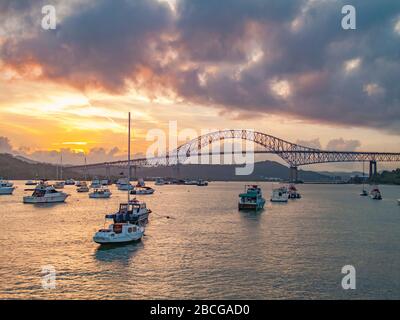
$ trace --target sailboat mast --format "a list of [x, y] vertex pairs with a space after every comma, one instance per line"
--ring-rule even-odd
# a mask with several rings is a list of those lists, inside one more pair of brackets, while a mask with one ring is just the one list
[[[129, 111], [128, 122], [128, 183], [130, 186], [131, 177], [131, 173], [130, 169], [131, 165], [131, 128], [131, 114]], [[128, 205], [130, 201], [130, 188], [128, 188]]]

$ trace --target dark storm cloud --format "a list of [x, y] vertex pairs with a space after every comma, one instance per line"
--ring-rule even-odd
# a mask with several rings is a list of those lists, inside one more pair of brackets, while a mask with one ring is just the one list
[[[66, 82], [79, 87], [98, 86], [111, 91], [124, 91], [127, 79], [139, 88], [168, 88], [187, 101], [217, 107], [226, 112], [249, 114], [282, 114], [324, 123], [381, 128], [400, 133], [400, 35], [393, 29], [400, 16], [400, 1], [386, 0], [321, 1], [293, 0], [228, 0], [222, 1], [200, 0], [178, 0], [175, 16], [165, 3], [150, 0], [112, 1], [103, 0], [90, 3], [64, 17], [56, 32], [38, 31], [35, 37], [7, 36], [0, 50], [0, 58], [9, 65], [19, 65], [26, 61], [39, 63], [43, 71], [43, 77]], [[357, 12], [357, 30], [342, 30], [341, 25], [341, 7], [346, 4], [355, 5]], [[25, 10], [34, 1], [23, 1]], [[10, 9], [22, 11], [21, 6]], [[346, 69], [346, 61], [353, 61]]]

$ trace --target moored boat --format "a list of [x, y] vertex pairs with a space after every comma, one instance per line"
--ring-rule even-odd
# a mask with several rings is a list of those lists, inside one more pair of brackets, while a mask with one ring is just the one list
[[370, 194], [371, 199], [376, 200], [382, 200], [382, 195], [378, 187], [379, 186], [374, 186], [371, 191]]
[[4, 182], [0, 182], [0, 195], [12, 195], [12, 194], [15, 189], [15, 187], [14, 186], [10, 186], [8, 183]]
[[29, 186], [36, 185], [39, 183], [37, 181], [29, 180], [27, 180], [25, 184], [25, 185]]
[[145, 186], [136, 186], [129, 192], [133, 195], [149, 195], [154, 193], [156, 191], [153, 188]]
[[272, 195], [270, 201], [273, 202], [280, 202], [284, 203], [288, 202], [289, 194], [288, 196], [288, 191], [286, 187], [279, 187], [281, 188], [273, 189]]
[[32, 204], [53, 203], [58, 203], [65, 202], [66, 199], [69, 195], [63, 192], [61, 192], [57, 191], [54, 187], [47, 184], [43, 182], [41, 182], [41, 183], [37, 185], [35, 189], [33, 189], [33, 194], [30, 196], [24, 196], [23, 198], [23, 202], [26, 203]]
[[75, 181], [72, 179], [69, 179], [65, 180], [65, 185], [75, 185]]
[[85, 182], [80, 182], [79, 186], [77, 188], [77, 192], [80, 193], [85, 193], [90, 191], [88, 185], [87, 187], [87, 183]]
[[204, 179], [199, 179], [197, 183], [197, 186], [208, 186], [208, 181], [202, 180]]
[[119, 179], [116, 184], [117, 184], [117, 186], [118, 190], [123, 191], [129, 191], [133, 189], [133, 185], [129, 182], [129, 179], [121, 178], [123, 179]]
[[301, 194], [298, 191], [294, 184], [290, 184], [288, 190], [288, 198], [291, 199], [299, 199], [301, 198]]
[[260, 187], [257, 185], [246, 185], [245, 188], [245, 193], [243, 193], [239, 194], [239, 198], [238, 209], [241, 210], [251, 209], [252, 210], [259, 210], [263, 208], [265, 204], [265, 200], [262, 196], [262, 192]]
[[110, 198], [112, 194], [110, 190], [106, 188], [95, 188], [94, 191], [89, 194], [89, 198]]
[[144, 227], [129, 223], [128, 221], [124, 223], [116, 223], [110, 224], [108, 228], [102, 229], [95, 233], [93, 240], [95, 242], [102, 245], [111, 244], [120, 244], [138, 241], [140, 241], [143, 236], [145, 228]]
[[13, 187], [14, 184], [11, 182], [7, 180], [0, 177], [0, 184], [4, 186], [5, 187]]
[[155, 183], [155, 185], [165, 185], [169, 183], [163, 179], [165, 178], [156, 178]]
[[92, 180], [92, 181], [90, 185], [90, 188], [100, 188], [102, 186], [100, 182], [100, 180], [96, 179]]
[[65, 185], [65, 183], [61, 181], [57, 181], [59, 182], [55, 182], [53, 186], [54, 186], [55, 189], [63, 189]]

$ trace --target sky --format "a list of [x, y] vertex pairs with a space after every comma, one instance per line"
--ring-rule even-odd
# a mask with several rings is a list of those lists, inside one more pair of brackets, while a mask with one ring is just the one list
[[[39, 161], [59, 162], [61, 152], [65, 163], [82, 164], [85, 154], [90, 162], [119, 160], [126, 157], [126, 115], [131, 110], [133, 117], [133, 154], [143, 155], [150, 143], [145, 139], [149, 131], [155, 129], [167, 130], [171, 121], [177, 121], [178, 130], [189, 128], [198, 131], [216, 129], [252, 129], [303, 145], [332, 150], [384, 151], [400, 152], [400, 1], [392, 0], [279, 0], [113, 0], [45, 0], [1, 0], [0, 5], [0, 151], [23, 155]], [[343, 30], [341, 9], [346, 3], [356, 7], [356, 30]], [[55, 31], [41, 28], [43, 6], [50, 4], [56, 8], [57, 24]], [[350, 170], [361, 167], [351, 164], [330, 164], [317, 168], [331, 170]], [[381, 168], [393, 168], [395, 164], [385, 164]]]

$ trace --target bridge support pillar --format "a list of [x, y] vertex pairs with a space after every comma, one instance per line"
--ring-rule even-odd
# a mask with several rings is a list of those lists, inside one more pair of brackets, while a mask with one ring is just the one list
[[372, 178], [376, 176], [377, 172], [377, 162], [375, 161], [370, 161], [369, 166], [369, 178]]
[[110, 180], [110, 173], [111, 167], [108, 165], [106, 165], [106, 176], [108, 180], [109, 182]]
[[290, 182], [295, 183], [298, 179], [298, 167], [294, 166], [292, 167], [290, 167], [290, 176], [289, 178]]

